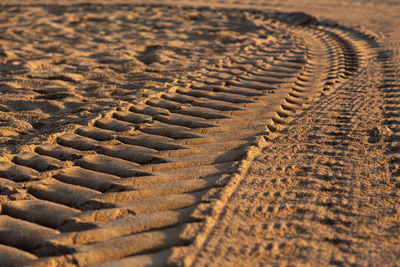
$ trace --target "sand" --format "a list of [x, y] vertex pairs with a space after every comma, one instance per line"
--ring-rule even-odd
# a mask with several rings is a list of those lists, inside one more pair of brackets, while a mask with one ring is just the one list
[[112, 2], [72, 0], [67, 3], [52, 1], [37, 2], [8, 0], [0, 4], [0, 140], [1, 144], [0, 181], [0, 265], [5, 266], [270, 266], [396, 266], [399, 261], [400, 190], [398, 146], [399, 47], [400, 5], [395, 1], [228, 1], [116, 1]]

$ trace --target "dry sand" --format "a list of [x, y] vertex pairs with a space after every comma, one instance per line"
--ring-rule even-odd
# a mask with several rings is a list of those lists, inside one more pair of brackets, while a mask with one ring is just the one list
[[144, 1], [134, 3], [120, 0], [112, 2], [72, 0], [67, 4], [55, 1], [36, 2], [10, 0], [0, 3], [0, 139], [1, 145], [0, 180], [0, 266], [168, 266], [397, 266], [400, 261], [399, 95], [400, 89], [400, 4], [396, 1], [284, 1]]

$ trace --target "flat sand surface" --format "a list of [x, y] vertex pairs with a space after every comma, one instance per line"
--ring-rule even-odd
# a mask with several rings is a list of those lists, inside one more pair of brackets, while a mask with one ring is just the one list
[[252, 1], [248, 0], [152, 1], [28, 1], [5, 0], [0, 5], [0, 266], [387, 266], [399, 266], [400, 252], [400, 1], [322, 1]]

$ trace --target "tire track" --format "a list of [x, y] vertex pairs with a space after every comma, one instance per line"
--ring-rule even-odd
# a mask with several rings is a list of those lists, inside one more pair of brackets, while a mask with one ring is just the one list
[[365, 60], [373, 55], [369, 49], [369, 38], [351, 29], [321, 25], [306, 14], [267, 14], [254, 11], [251, 16], [262, 21], [267, 29], [271, 23], [288, 35], [271, 47], [252, 45], [245, 47], [245, 57], [229, 58], [219, 66], [211, 66], [183, 86], [178, 83], [166, 92], [151, 96], [137, 103], [133, 103], [95, 121], [92, 125], [79, 127], [75, 132], [60, 135], [54, 143], [36, 146], [34, 150], [15, 155], [10, 162], [0, 162], [1, 188], [8, 200], [2, 204], [0, 219], [0, 254], [8, 265], [44, 266], [51, 265], [65, 265], [82, 266], [105, 263], [111, 266], [142, 264], [154, 261], [164, 264], [173, 247], [183, 247], [193, 244], [198, 248], [202, 246], [220, 213], [257, 151], [303, 108], [314, 101], [322, 94], [330, 94], [340, 83], [356, 74]]
[[399, 107], [398, 94], [400, 89], [399, 82], [399, 53], [400, 49], [398, 44], [394, 44], [392, 43], [386, 44], [388, 48], [387, 50], [380, 51], [381, 58], [380, 63], [382, 64], [383, 76], [383, 80], [381, 85], [379, 88], [384, 97], [383, 112], [384, 121], [382, 127], [376, 127], [370, 131], [371, 141], [376, 142], [382, 141], [386, 143], [386, 153], [389, 158], [389, 170], [391, 174], [391, 179], [393, 196], [398, 199], [400, 184], [399, 173], [400, 175], [399, 164], [399, 158], [398, 154], [399, 150], [399, 126], [398, 113], [400, 106]]
[[359, 55], [357, 64], [360, 68], [352, 77], [337, 88], [334, 94], [322, 97], [312, 108], [302, 113], [276, 138], [263, 147], [263, 151], [238, 181], [241, 186], [233, 187], [230, 199], [224, 203], [219, 212], [223, 214], [222, 218], [215, 217], [214, 226], [202, 236], [203, 240], [185, 252], [189, 255], [185, 259], [186, 265], [202, 266], [207, 265], [224, 266], [233, 264], [237, 266], [269, 265], [276, 266], [287, 265], [294, 266], [301, 265], [324, 266], [328, 265], [343, 266], [376, 264], [381, 265], [396, 265], [398, 261], [398, 194], [396, 135], [397, 124], [394, 115], [397, 109], [396, 83], [397, 76], [391, 57], [376, 41], [371, 39], [368, 47], [355, 45], [354, 50], [362, 52], [367, 56], [375, 55], [370, 60], [375, 64], [363, 64]]

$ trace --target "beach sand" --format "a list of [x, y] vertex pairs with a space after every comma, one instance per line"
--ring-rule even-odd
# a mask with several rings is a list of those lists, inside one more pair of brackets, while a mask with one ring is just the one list
[[0, 266], [314, 266], [396, 266], [400, 260], [399, 96], [400, 88], [400, 4], [395, 1], [293, 1], [145, 1], [32, 1], [7, 0], [0, 4], [0, 236]]

